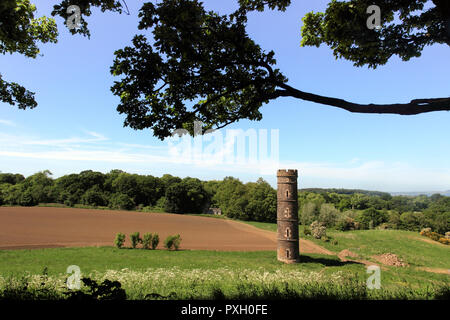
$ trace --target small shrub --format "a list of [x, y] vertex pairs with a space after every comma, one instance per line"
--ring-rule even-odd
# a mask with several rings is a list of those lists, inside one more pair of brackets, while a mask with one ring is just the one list
[[130, 210], [134, 208], [135, 206], [133, 199], [128, 196], [129, 195], [119, 193], [115, 193], [110, 196], [109, 205], [109, 207], [113, 209], [126, 210]]
[[170, 235], [165, 239], [164, 246], [169, 250], [173, 250], [171, 249], [177, 250], [179, 249], [181, 238], [179, 234], [175, 235]]
[[341, 231], [355, 230], [359, 229], [359, 223], [350, 217], [344, 215], [339, 217], [337, 222], [335, 226], [337, 227], [335, 228]]
[[450, 239], [450, 231], [449, 231], [445, 233], [445, 237], [446, 239]]
[[431, 231], [431, 228], [425, 228], [421, 230], [420, 235], [427, 237], [435, 241], [437, 241], [441, 243], [448, 244], [446, 240], [450, 240], [448, 237], [447, 239], [447, 232], [445, 236], [438, 233], [434, 232]]
[[304, 235], [306, 236], [311, 235], [311, 229], [307, 226], [306, 225], [303, 231]]
[[450, 245], [450, 239], [442, 237], [442, 238], [439, 239], [439, 242], [446, 245]]
[[164, 247], [169, 250], [173, 247], [173, 236], [169, 235], [165, 240], [164, 243]]
[[327, 236], [323, 236], [322, 235], [321, 240], [325, 242], [329, 242], [330, 240], [331, 239]]
[[320, 239], [324, 236], [326, 236], [326, 227], [321, 223], [317, 221], [314, 221], [311, 225], [311, 230], [313, 237], [317, 239]]
[[333, 239], [331, 243], [334, 245], [338, 245], [338, 241], [334, 239], [334, 241]]
[[174, 240], [173, 245], [176, 251], [177, 249], [178, 251], [181, 242], [181, 238], [179, 234], [178, 233], [175, 237], [174, 235]]
[[145, 233], [143, 236], [142, 241], [143, 249], [150, 249], [152, 245], [152, 241], [153, 237], [152, 233]]
[[125, 234], [121, 233], [117, 233], [116, 236], [115, 240], [114, 242], [116, 247], [120, 249], [121, 248], [123, 247], [126, 237]]
[[435, 241], [439, 241], [439, 239], [443, 236], [435, 232], [431, 232], [428, 237]]
[[159, 235], [156, 233], [154, 233], [152, 238], [151, 245], [151, 246], [154, 251], [157, 247], [159, 243]]
[[380, 230], [385, 230], [389, 229], [389, 224], [387, 223], [384, 223], [380, 224], [377, 228]]
[[131, 243], [133, 248], [136, 248], [139, 243], [142, 243], [142, 239], [140, 238], [140, 234], [139, 232], [135, 232], [130, 235], [130, 237]]

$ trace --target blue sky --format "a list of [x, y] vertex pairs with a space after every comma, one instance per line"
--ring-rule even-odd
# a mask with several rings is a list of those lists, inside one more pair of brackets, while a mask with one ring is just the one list
[[[30, 59], [16, 54], [0, 56], [1, 73], [5, 80], [18, 82], [37, 94], [38, 108], [24, 111], [0, 102], [0, 171], [5, 172], [16, 172], [28, 175], [48, 168], [56, 177], [70, 173], [90, 169], [106, 172], [116, 168], [131, 172], [160, 176], [165, 173], [181, 176], [193, 176], [203, 179], [219, 179], [231, 175], [246, 181], [254, 181], [260, 176], [275, 185], [275, 168], [298, 168], [300, 187], [329, 187], [360, 188], [385, 191], [437, 191], [450, 189], [450, 112], [439, 112], [410, 116], [353, 114], [346, 111], [290, 98], [281, 98], [262, 107], [263, 120], [258, 122], [242, 121], [232, 125], [229, 129], [279, 131], [278, 161], [262, 169], [250, 163], [210, 163], [189, 161], [184, 157], [174, 154], [174, 142], [156, 140], [149, 130], [137, 131], [123, 127], [123, 117], [115, 110], [119, 100], [109, 91], [114, 80], [109, 71], [116, 50], [130, 44], [132, 37], [137, 33], [138, 13], [141, 1], [127, 0], [131, 14], [102, 13], [96, 9], [88, 19], [92, 39], [72, 35], [64, 28], [62, 19], [57, 18], [60, 34], [58, 44], [41, 45], [41, 57]], [[449, 95], [450, 47], [438, 45], [425, 48], [421, 57], [404, 62], [394, 56], [387, 65], [374, 69], [354, 67], [351, 62], [335, 59], [327, 46], [300, 48], [301, 17], [307, 12], [324, 10], [328, 1], [296, 1], [284, 12], [251, 13], [247, 31], [265, 50], [274, 50], [278, 68], [288, 77], [290, 85], [305, 91], [337, 97], [361, 103], [379, 103], [406, 102], [416, 98], [444, 97]], [[208, 8], [224, 13], [232, 11], [236, 1], [206, 1]], [[50, 1], [35, 1], [39, 15], [48, 15], [51, 11]], [[213, 151], [219, 153], [233, 153], [233, 147], [224, 142], [223, 149]]]

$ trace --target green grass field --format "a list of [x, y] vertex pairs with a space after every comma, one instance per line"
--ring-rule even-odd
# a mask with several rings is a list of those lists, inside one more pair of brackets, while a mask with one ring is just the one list
[[[80, 267], [82, 275], [103, 281], [105, 279], [121, 281], [129, 299], [143, 299], [152, 292], [165, 297], [175, 292], [177, 298], [209, 299], [216, 296], [218, 290], [229, 298], [254, 298], [259, 296], [273, 298], [287, 297], [312, 298], [320, 297], [345, 299], [380, 298], [403, 298], [426, 299], [433, 298], [436, 290], [440, 290], [447, 285], [447, 295], [449, 275], [431, 273], [410, 268], [389, 267], [382, 271], [381, 280], [382, 290], [367, 290], [364, 285], [368, 276], [364, 265], [353, 263], [343, 263], [335, 256], [314, 254], [302, 256], [301, 263], [288, 265], [277, 262], [275, 252], [229, 252], [207, 251], [178, 251], [130, 249], [119, 249], [111, 247], [89, 247], [85, 248], [64, 248], [25, 250], [0, 250], [0, 288], [6, 286], [11, 279], [19, 279], [27, 274], [30, 283], [46, 282], [51, 289], [56, 291], [63, 288], [67, 277], [66, 270], [69, 265], [76, 265]], [[44, 268], [48, 271], [44, 282], [42, 276]]]
[[[331, 241], [327, 242], [315, 239], [311, 236], [305, 236], [303, 233], [304, 227], [300, 225], [300, 238], [311, 240], [316, 243], [333, 252], [337, 253], [342, 250], [347, 249], [359, 255], [361, 259], [375, 261], [370, 256], [386, 253], [393, 253], [405, 261], [412, 267], [422, 267], [450, 269], [450, 246], [431, 241], [427, 238], [415, 232], [399, 230], [364, 230], [348, 231], [344, 232], [331, 229], [327, 229], [327, 235], [333, 240], [337, 241], [336, 245]], [[244, 222], [262, 229], [276, 232], [278, 226], [274, 223], [252, 222]]]
[[277, 261], [275, 251], [234, 252], [191, 250], [170, 251], [164, 250], [144, 250], [139, 248], [133, 249], [128, 248], [118, 249], [114, 247], [87, 247], [83, 248], [57, 248], [22, 250], [0, 250], [0, 276], [14, 275], [18, 276], [25, 273], [36, 274], [42, 273], [43, 268], [47, 267], [49, 276], [64, 273], [68, 265], [77, 265], [81, 268], [82, 272], [87, 274], [96, 271], [103, 272], [107, 270], [119, 270], [126, 267], [131, 270], [140, 271], [150, 268], [167, 268], [176, 267], [183, 270], [194, 269], [209, 269], [228, 268], [243, 269], [247, 268], [254, 269], [263, 269], [268, 271], [285, 270], [320, 271], [334, 272], [339, 270], [359, 272], [364, 270], [363, 266], [355, 264], [342, 264], [337, 257], [317, 254], [303, 255], [305, 262], [298, 264], [285, 264]]

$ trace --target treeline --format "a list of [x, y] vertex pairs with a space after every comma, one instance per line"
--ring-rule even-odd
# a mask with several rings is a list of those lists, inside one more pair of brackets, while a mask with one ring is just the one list
[[383, 192], [377, 191], [373, 191], [358, 189], [330, 188], [303, 188], [298, 191], [302, 192], [321, 193], [321, 194], [328, 193], [348, 194], [349, 195], [353, 194], [358, 193], [371, 196], [379, 196], [383, 198], [390, 197], [390, 193]]
[[[69, 174], [53, 180], [49, 171], [39, 172], [26, 178], [20, 174], [0, 173], [0, 205], [11, 205], [32, 206], [42, 203], [57, 203], [69, 206], [81, 205], [131, 210], [150, 211], [155, 210], [176, 213], [205, 213], [209, 207], [220, 208], [227, 217], [243, 220], [271, 222], [276, 222], [276, 190], [261, 178], [256, 182], [244, 183], [234, 177], [227, 177], [220, 181], [204, 181], [188, 177], [183, 179], [168, 174], [160, 176], [130, 174], [119, 170], [113, 170], [106, 174], [89, 170], [76, 174]], [[418, 231], [425, 227], [439, 233], [444, 233], [450, 230], [450, 198], [437, 194], [430, 196], [392, 196], [388, 193], [359, 190], [339, 189], [300, 189], [298, 195], [300, 224], [309, 225], [315, 221], [323, 222], [326, 226], [343, 230], [381, 228], [391, 228]]]
[[32, 175], [26, 178], [20, 174], [0, 173], [0, 205], [9, 205], [32, 206], [42, 203], [57, 203], [69, 206], [82, 205], [117, 209], [151, 211], [158, 210], [174, 213], [205, 213], [209, 207], [219, 207], [226, 216], [237, 219], [276, 222], [276, 192], [268, 183], [261, 179], [254, 183], [243, 183], [237, 179], [229, 177], [221, 181], [202, 181], [198, 179], [188, 177], [183, 179], [168, 174], [158, 177], [147, 175], [130, 174], [119, 170], [113, 170], [106, 174], [89, 170], [76, 174], [69, 174], [56, 179], [51, 178], [51, 172], [47, 170]]
[[300, 223], [308, 225], [315, 221], [323, 222], [328, 227], [334, 227], [341, 230], [381, 228], [401, 229], [413, 231], [419, 231], [424, 228], [430, 228], [440, 234], [450, 230], [450, 197], [435, 194], [429, 197], [424, 195], [416, 196], [392, 196], [386, 192], [379, 195], [373, 195], [358, 193], [351, 194], [321, 191], [310, 192], [302, 190], [299, 194], [299, 207], [301, 208], [299, 213]]

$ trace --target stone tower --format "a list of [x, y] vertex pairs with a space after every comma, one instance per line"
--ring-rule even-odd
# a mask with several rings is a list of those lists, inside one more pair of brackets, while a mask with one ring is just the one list
[[277, 193], [277, 225], [278, 229], [277, 234], [277, 256], [278, 260], [287, 263], [294, 263], [299, 262], [299, 242], [298, 219], [298, 207], [297, 184], [297, 180], [298, 174], [297, 170], [278, 170], [277, 175], [278, 190]]

